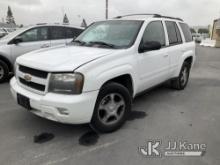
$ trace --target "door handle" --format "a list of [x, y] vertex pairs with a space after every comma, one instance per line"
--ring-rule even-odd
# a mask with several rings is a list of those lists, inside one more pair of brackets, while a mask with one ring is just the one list
[[166, 58], [170, 55], [166, 54], [165, 53], [164, 58]]
[[40, 47], [42, 48], [47, 48], [51, 46], [49, 44], [45, 44]]

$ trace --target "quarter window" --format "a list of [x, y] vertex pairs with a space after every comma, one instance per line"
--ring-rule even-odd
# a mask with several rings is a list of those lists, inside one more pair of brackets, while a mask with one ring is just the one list
[[74, 38], [79, 36], [83, 30], [74, 28], [66, 28], [66, 38]]
[[163, 25], [161, 21], [153, 21], [155, 22], [151, 22], [146, 28], [143, 36], [142, 43], [150, 42], [154, 41], [158, 42], [163, 46], [165, 46], [165, 35]]
[[181, 28], [183, 32], [186, 42], [190, 42], [193, 41], [192, 34], [190, 30], [190, 29], [187, 24], [183, 23], [180, 23]]

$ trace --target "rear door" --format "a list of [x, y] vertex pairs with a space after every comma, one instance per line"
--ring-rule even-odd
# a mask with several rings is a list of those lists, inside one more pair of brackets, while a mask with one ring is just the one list
[[166, 46], [165, 32], [164, 29], [162, 21], [154, 21], [150, 23], [146, 27], [141, 43], [154, 41], [159, 42], [161, 43], [162, 47], [160, 50], [148, 51], [143, 53], [139, 53], [138, 58], [139, 66], [139, 70], [141, 85], [141, 89], [146, 89], [153, 86], [158, 84], [166, 80], [167, 80], [169, 73], [169, 57], [167, 53]]
[[183, 52], [183, 39], [182, 39], [179, 27], [176, 22], [172, 21], [165, 21], [165, 25], [167, 30], [169, 45], [167, 49], [170, 59], [170, 74], [171, 78], [174, 73], [175, 75], [176, 69], [177, 71], [179, 65], [179, 61]]
[[50, 28], [50, 32], [51, 46], [55, 46], [59, 45], [66, 44], [66, 32], [65, 27], [59, 26], [51, 26]]
[[11, 52], [14, 59], [19, 56], [29, 52], [32, 51], [39, 49], [44, 48], [50, 47], [49, 32], [49, 28], [47, 27], [36, 27], [31, 29], [30, 29], [26, 31], [18, 36], [19, 37], [22, 39], [22, 42], [18, 44], [13, 44], [11, 47]]

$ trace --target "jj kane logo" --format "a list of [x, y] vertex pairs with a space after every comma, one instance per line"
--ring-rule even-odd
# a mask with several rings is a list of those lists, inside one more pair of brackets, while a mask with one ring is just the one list
[[164, 156], [168, 157], [179, 156], [177, 157], [186, 156], [195, 157], [202, 156], [205, 154], [207, 146], [203, 143], [191, 143], [185, 140], [179, 141], [180, 140], [169, 141], [163, 144], [167, 144], [163, 146], [162, 146], [162, 140], [150, 140], [145, 144], [147, 145], [139, 147], [138, 149], [141, 155], [142, 155], [146, 157], [160, 157]]

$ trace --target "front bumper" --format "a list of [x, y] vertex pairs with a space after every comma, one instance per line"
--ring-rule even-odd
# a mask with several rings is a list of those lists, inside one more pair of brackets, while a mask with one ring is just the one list
[[33, 110], [29, 111], [41, 117], [51, 120], [63, 123], [74, 124], [79, 124], [88, 123], [90, 122], [92, 117], [95, 104], [98, 94], [99, 91], [95, 91], [79, 94], [81, 95], [64, 95], [52, 93], [48, 93], [45, 95], [40, 95], [29, 91], [25, 89], [18, 85], [15, 77], [11, 79], [10, 84], [10, 89], [13, 96], [16, 101], [17, 101], [17, 93], [18, 93], [29, 98], [30, 100], [30, 104], [32, 109]]

